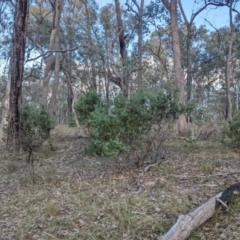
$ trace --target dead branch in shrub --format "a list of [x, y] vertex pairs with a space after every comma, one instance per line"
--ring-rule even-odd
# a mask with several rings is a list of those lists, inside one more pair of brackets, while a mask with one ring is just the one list
[[203, 129], [201, 129], [197, 134], [196, 136], [192, 135], [189, 137], [181, 137], [177, 136], [174, 138], [182, 140], [189, 142], [195, 141], [201, 136]]
[[34, 136], [29, 136], [23, 135], [21, 138], [21, 143], [24, 151], [28, 153], [26, 160], [27, 165], [28, 165], [30, 177], [33, 184], [34, 182], [34, 176], [35, 178], [34, 169], [34, 160], [33, 155], [34, 151], [40, 148], [43, 142], [43, 140], [41, 136], [40, 135]]
[[[140, 147], [135, 147], [136, 149], [132, 154], [134, 155], [135, 163], [137, 167], [138, 168], [143, 167], [144, 163], [151, 153], [155, 152], [154, 149], [160, 149], [160, 148], [165, 141], [169, 138], [169, 129], [167, 123], [160, 123], [152, 127], [151, 131], [149, 131], [146, 135], [145, 139], [142, 140], [142, 146]], [[157, 153], [155, 157], [155, 162], [157, 161], [158, 155]], [[151, 137], [152, 131], [154, 131], [153, 135]]]
[[145, 173], [146, 172], [151, 168], [156, 166], [160, 164], [160, 162], [157, 162], [157, 163], [146, 166], [143, 172]]
[[158, 238], [158, 240], [183, 240], [189, 237], [192, 231], [199, 227], [201, 225], [213, 216], [216, 210], [222, 205], [228, 208], [227, 205], [232, 199], [234, 195], [239, 195], [240, 193], [240, 182], [232, 185], [209, 200], [207, 202], [188, 214], [179, 216], [178, 220], [164, 236]]

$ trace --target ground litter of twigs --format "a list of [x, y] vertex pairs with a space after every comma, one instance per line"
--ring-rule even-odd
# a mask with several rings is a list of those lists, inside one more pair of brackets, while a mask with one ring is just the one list
[[[15, 158], [7, 154], [3, 144], [0, 150], [1, 157], [0, 180], [0, 240], [22, 240], [81, 239], [110, 239], [114, 240], [141, 239], [155, 239], [167, 232], [181, 214], [185, 214], [193, 210], [232, 184], [240, 181], [240, 151], [220, 142], [198, 141], [191, 143], [180, 140], [165, 143], [159, 151], [163, 151], [165, 155], [164, 159], [159, 159], [157, 164], [149, 162], [141, 169], [137, 169], [134, 163], [124, 161], [124, 156], [112, 158], [94, 157], [87, 154], [84, 149], [87, 140], [81, 132], [61, 126], [54, 130], [51, 139], [51, 144], [45, 143], [41, 149], [34, 153], [35, 183], [32, 183], [24, 157]], [[214, 240], [219, 239], [240, 239], [240, 198], [236, 197], [230, 204], [230, 212], [222, 208], [207, 222], [191, 234], [189, 240], [200, 239]]]

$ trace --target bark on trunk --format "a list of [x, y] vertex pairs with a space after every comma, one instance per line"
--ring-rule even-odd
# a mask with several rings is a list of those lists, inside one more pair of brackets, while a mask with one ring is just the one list
[[191, 47], [191, 39], [188, 39], [187, 42], [187, 62], [188, 60], [187, 65], [187, 82], [186, 86], [187, 90], [187, 101], [190, 101], [191, 100], [192, 90], [192, 64]]
[[9, 113], [9, 102], [10, 86], [10, 82], [11, 80], [9, 75], [8, 79], [7, 86], [4, 98], [2, 100], [2, 112], [1, 116], [0, 131], [0, 140], [5, 140], [3, 141], [7, 140], [3, 138], [5, 138], [4, 134], [4, 130], [7, 126]]
[[236, 111], [239, 111], [239, 90], [238, 81], [236, 84]]
[[141, 2], [139, 10], [139, 21], [138, 38], [138, 74], [140, 83], [140, 87], [142, 86], [143, 82], [142, 78], [143, 66], [142, 60], [143, 48], [143, 23], [144, 5], [144, 0], [141, 0]]
[[[60, 54], [61, 53], [57, 52], [55, 54], [55, 64], [54, 75], [54, 79], [52, 89], [52, 93], [49, 106], [50, 112], [52, 116], [54, 116], [56, 115], [57, 97], [59, 83], [60, 67]], [[55, 50], [59, 50], [59, 27], [56, 35], [55, 44]]]
[[228, 51], [228, 55], [226, 65], [226, 86], [226, 116], [228, 121], [231, 121], [232, 119], [232, 104], [230, 88], [230, 82], [231, 64], [232, 53], [233, 39], [233, 29], [232, 12], [232, 8], [233, 0], [231, 0], [230, 3], [229, 9], [230, 27], [230, 37]]
[[[79, 125], [76, 113], [74, 109], [75, 96], [72, 84], [72, 75], [71, 70], [72, 72], [71, 66], [72, 52], [71, 52], [67, 54], [63, 54], [63, 55], [64, 73], [66, 77], [67, 88], [68, 90], [67, 102], [68, 110], [67, 108], [68, 118], [68, 122], [73, 115], [75, 121], [77, 126], [79, 127]], [[70, 59], [67, 58], [68, 54]]]
[[224, 203], [225, 204], [229, 203], [234, 195], [239, 195], [240, 193], [240, 183], [236, 183], [225, 190], [224, 191], [219, 193], [204, 204], [199, 207], [190, 213], [186, 215], [181, 215], [178, 219], [177, 221], [167, 233], [163, 236], [158, 238], [158, 240], [184, 240], [190, 236], [191, 232], [197, 228], [205, 222], [214, 215], [215, 211]]
[[97, 76], [96, 71], [95, 63], [94, 58], [95, 53], [94, 48], [93, 39], [92, 41], [91, 26], [91, 20], [88, 7], [88, 0], [85, 0], [84, 2], [86, 18], [87, 28], [87, 32], [88, 42], [90, 47], [89, 52], [90, 61], [91, 65], [91, 71], [90, 80], [91, 80], [90, 84], [93, 91], [97, 92], [97, 88], [96, 77]]
[[67, 79], [68, 96], [67, 103], [68, 101], [68, 120], [72, 117], [74, 117], [75, 122], [78, 127], [80, 126], [78, 121], [76, 113], [74, 107], [75, 100], [75, 96], [73, 88], [71, 81], [71, 79], [70, 74], [66, 73]]
[[56, 36], [58, 31], [60, 19], [61, 9], [62, 7], [61, 2], [63, 2], [59, 0], [55, 0], [54, 8], [53, 25], [49, 43], [49, 49], [48, 49], [50, 52], [47, 58], [46, 57], [45, 66], [43, 83], [43, 87], [41, 101], [42, 103], [47, 104], [49, 87], [49, 82], [53, 72], [52, 66], [53, 58], [53, 54]]
[[[163, 3], [168, 10], [170, 14], [171, 20], [171, 26], [172, 42], [174, 59], [174, 63], [175, 81], [177, 86], [179, 90], [179, 97], [180, 103], [184, 104], [185, 102], [185, 95], [184, 86], [185, 88], [184, 75], [183, 70], [181, 64], [181, 59], [180, 46], [178, 30], [177, 13], [177, 0], [171, 0], [169, 3], [168, 0], [162, 0]], [[181, 136], [185, 135], [188, 129], [186, 118], [184, 114], [179, 115], [178, 124], [178, 132], [180, 136]]]
[[142, 85], [142, 71], [143, 65], [142, 61], [143, 43], [143, 22], [144, 4], [144, 0], [140, 0], [140, 4], [136, 1], [138, 0], [133, 0], [133, 2], [137, 9], [137, 11], [135, 11], [132, 7], [128, 6], [131, 10], [132, 11], [137, 15], [138, 21], [137, 31], [138, 33], [138, 55], [137, 59], [138, 67], [137, 73], [138, 81], [141, 89]]
[[[119, 41], [120, 53], [122, 61], [122, 68], [123, 68], [122, 72], [122, 76], [117, 76], [118, 80], [116, 80], [120, 83], [117, 85], [121, 86], [121, 88], [125, 97], [127, 98], [130, 96], [130, 92], [129, 75], [127, 61], [127, 54], [125, 38], [124, 33], [124, 29], [121, 16], [121, 9], [119, 0], [115, 0], [115, 9], [117, 17], [117, 28]], [[110, 80], [114, 82], [114, 79], [112, 78], [112, 74], [108, 74], [108, 75], [110, 78]]]
[[9, 108], [9, 118], [8, 129], [7, 144], [7, 148], [9, 152], [17, 152], [20, 150], [21, 138], [20, 134], [21, 122], [21, 116], [22, 94], [22, 85], [24, 68], [25, 46], [27, 18], [28, 14], [29, 0], [22, 0], [16, 2], [13, 39], [12, 56], [10, 65], [11, 73], [10, 87]]

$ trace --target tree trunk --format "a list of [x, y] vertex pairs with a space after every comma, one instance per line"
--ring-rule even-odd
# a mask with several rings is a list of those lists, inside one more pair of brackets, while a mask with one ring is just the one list
[[233, 0], [231, 0], [230, 3], [229, 9], [230, 25], [230, 38], [229, 43], [227, 60], [226, 65], [225, 82], [226, 80], [226, 117], [228, 121], [231, 121], [232, 119], [232, 105], [230, 87], [230, 81], [231, 63], [232, 54], [233, 38], [233, 30], [232, 13], [232, 8]]
[[144, 4], [144, 0], [141, 0], [141, 2], [139, 10], [139, 19], [138, 36], [138, 75], [140, 84], [140, 88], [141, 87], [143, 83], [142, 80], [143, 65], [142, 61], [143, 47], [143, 22]]
[[[120, 4], [119, 0], [114, 0], [115, 2], [115, 9], [117, 17], [117, 28], [119, 41], [120, 53], [122, 61], [122, 65], [123, 69], [122, 72], [122, 76], [118, 76], [119, 79], [118, 80], [120, 83], [121, 88], [125, 97], [127, 98], [130, 96], [129, 75], [127, 63], [127, 56], [126, 43], [125, 41], [124, 30], [121, 15], [121, 11]], [[111, 82], [114, 79], [109, 74]]]
[[84, 2], [86, 18], [87, 28], [87, 32], [88, 42], [90, 47], [89, 52], [90, 61], [91, 65], [91, 71], [90, 78], [91, 80], [90, 85], [93, 91], [97, 92], [97, 88], [96, 77], [97, 76], [96, 71], [94, 56], [95, 55], [94, 46], [92, 38], [91, 29], [91, 23], [89, 11], [88, 6], [88, 0], [85, 0]]
[[13, 41], [12, 52], [12, 56], [10, 64], [10, 71], [11, 69], [10, 78], [10, 85], [9, 108], [9, 119], [7, 137], [7, 148], [9, 152], [17, 152], [20, 150], [21, 140], [21, 117], [22, 95], [22, 86], [24, 67], [25, 48], [26, 44], [25, 40], [26, 38], [26, 30], [28, 11], [29, 4], [29, 0], [20, 0], [16, 2], [16, 6], [14, 24]]
[[67, 99], [68, 115], [68, 119], [70, 119], [72, 115], [73, 111], [72, 107], [73, 105], [73, 98], [74, 98], [73, 94], [73, 90], [72, 88], [70, 75], [67, 72], [66, 74], [66, 78], [68, 93]]
[[0, 127], [0, 140], [3, 140], [4, 134], [4, 130], [7, 126], [8, 122], [9, 110], [9, 105], [10, 89], [10, 80], [11, 82], [10, 74], [11, 70], [10, 70], [8, 78], [7, 86], [6, 90], [5, 95], [2, 100], [2, 111]]
[[55, 39], [58, 31], [60, 19], [60, 17], [62, 5], [60, 0], [55, 0], [54, 7], [53, 25], [49, 43], [49, 49], [48, 49], [50, 52], [47, 56], [45, 63], [46, 67], [45, 65], [43, 84], [43, 87], [41, 101], [42, 103], [47, 104], [49, 87], [49, 82], [53, 72], [52, 65], [53, 58], [52, 57], [54, 49]]
[[[55, 64], [54, 75], [54, 79], [52, 89], [52, 93], [49, 106], [50, 112], [52, 116], [55, 116], [56, 114], [57, 96], [59, 83], [60, 67], [60, 54], [61, 53], [57, 52], [55, 54]], [[59, 26], [58, 29], [55, 40], [55, 50], [59, 50]]]
[[190, 21], [188, 21], [184, 10], [182, 6], [182, 4], [181, 0], [178, 0], [178, 4], [186, 26], [187, 28], [187, 86], [187, 101], [189, 101], [191, 100], [192, 90], [192, 27], [194, 19], [211, 3], [206, 3], [205, 1], [205, 5], [196, 11], [197, 12], [192, 13]]
[[236, 86], [236, 111], [239, 111], [239, 86], [237, 81]]
[[[66, 75], [66, 80], [68, 92], [67, 99], [67, 110], [68, 122], [72, 116], [74, 119], [78, 127], [79, 127], [79, 123], [78, 122], [76, 113], [74, 109], [74, 102], [75, 96], [72, 84], [72, 76], [71, 72], [72, 70], [71, 68], [72, 52], [64, 54], [63, 55], [64, 71], [65, 77]], [[70, 59], [67, 58], [67, 56], [68, 54]]]
[[75, 96], [73, 88], [71, 81], [71, 77], [70, 74], [66, 73], [67, 79], [68, 95], [68, 120], [72, 117], [74, 117], [75, 122], [78, 127], [79, 127], [79, 125], [76, 113], [74, 108]]
[[[171, 20], [171, 25], [172, 43], [174, 59], [174, 63], [175, 81], [177, 86], [179, 90], [179, 99], [181, 104], [185, 104], [185, 95], [184, 86], [185, 86], [183, 69], [182, 68], [181, 63], [181, 59], [180, 46], [178, 29], [177, 14], [177, 0], [171, 0], [169, 3], [168, 0], [162, 0], [162, 1], [164, 5], [168, 10], [170, 14]], [[188, 129], [186, 118], [184, 114], [179, 115], [178, 124], [178, 132], [180, 136], [181, 136], [185, 135]]]
[[138, 64], [137, 76], [139, 83], [141, 89], [142, 85], [142, 71], [143, 65], [142, 61], [143, 43], [143, 22], [144, 4], [144, 0], [140, 0], [140, 4], [135, 0], [133, 0], [133, 2], [137, 9], [137, 11], [136, 11], [131, 7], [129, 6], [131, 10], [132, 11], [137, 15], [138, 21], [137, 29], [138, 35], [138, 49], [137, 66]]
[[[192, 90], [192, 64], [191, 47], [191, 38], [192, 37], [188, 36], [187, 43], [187, 82], [186, 86], [187, 92], [187, 101], [190, 101], [191, 100]], [[191, 30], [189, 30], [188, 33], [188, 35], [191, 35]]]

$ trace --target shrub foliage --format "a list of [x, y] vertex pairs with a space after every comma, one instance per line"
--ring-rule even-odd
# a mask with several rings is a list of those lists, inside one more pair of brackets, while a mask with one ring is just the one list
[[234, 144], [239, 145], [240, 143], [240, 111], [238, 111], [234, 116], [232, 120], [229, 125], [229, 136]]
[[86, 126], [88, 123], [88, 121], [87, 121], [91, 113], [99, 106], [101, 101], [99, 96], [94, 92], [89, 92], [84, 95], [75, 103], [74, 107], [78, 115], [78, 119], [80, 123]]
[[130, 99], [126, 99], [122, 94], [118, 95], [113, 101], [106, 102], [100, 101], [100, 99], [95, 93], [87, 93], [84, 97], [79, 100], [75, 106], [79, 119], [84, 125], [89, 127], [89, 135], [90, 141], [89, 150], [95, 155], [114, 155], [120, 152], [135, 148], [136, 146], [141, 147], [144, 137], [150, 132], [153, 125], [157, 125], [159, 126], [165, 121], [169, 121], [177, 117], [180, 112], [185, 110], [178, 104], [177, 91], [173, 86], [167, 85], [161, 91], [154, 93], [146, 90], [137, 92], [132, 95]]
[[50, 132], [54, 127], [54, 122], [49, 113], [45, 105], [41, 105], [37, 108], [33, 106], [28, 104], [23, 106], [21, 118], [21, 131], [24, 138], [39, 137], [43, 138], [41, 139], [45, 139], [50, 136]]

